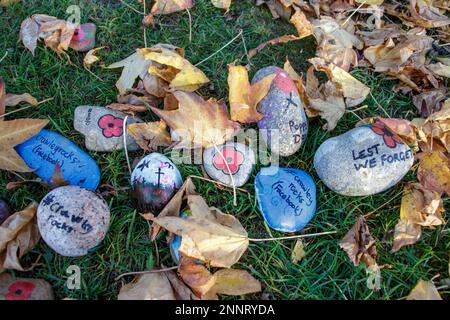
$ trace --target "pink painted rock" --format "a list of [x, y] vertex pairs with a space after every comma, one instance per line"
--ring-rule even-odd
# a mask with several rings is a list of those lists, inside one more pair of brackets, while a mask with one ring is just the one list
[[76, 29], [71, 41], [70, 46], [71, 49], [81, 52], [87, 52], [95, 47], [95, 42], [96, 28], [95, 24], [91, 23], [85, 23], [87, 24], [82, 24]]
[[21, 278], [17, 278], [13, 279], [11, 275], [5, 273], [5, 274], [0, 275], [0, 300], [54, 300], [54, 296], [53, 291], [49, 283], [44, 280], [40, 279]]

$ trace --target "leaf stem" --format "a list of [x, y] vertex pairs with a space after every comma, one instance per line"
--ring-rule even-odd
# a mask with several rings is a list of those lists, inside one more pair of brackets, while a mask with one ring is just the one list
[[127, 135], [127, 123], [128, 115], [124, 118], [123, 125], [123, 138], [124, 148], [127, 164], [129, 170], [130, 176], [132, 173], [129, 157], [128, 154], [126, 137]]
[[336, 234], [338, 232], [336, 231], [326, 231], [328, 232], [315, 233], [311, 234], [295, 235], [294, 236], [278, 237], [269, 238], [255, 239], [249, 238], [249, 241], [254, 242], [264, 242], [269, 241], [288, 240], [292, 239], [305, 238], [319, 236], [332, 234]]

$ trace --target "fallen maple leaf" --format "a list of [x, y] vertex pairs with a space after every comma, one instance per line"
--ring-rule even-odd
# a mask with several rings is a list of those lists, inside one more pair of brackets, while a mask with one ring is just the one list
[[376, 259], [377, 253], [375, 245], [375, 240], [372, 236], [363, 216], [360, 216], [356, 222], [353, 226], [348, 232], [339, 244], [339, 245], [348, 255], [350, 259], [356, 267], [361, 262], [365, 263], [367, 267], [376, 264]]
[[419, 280], [415, 287], [412, 290], [406, 299], [409, 300], [442, 300], [442, 298], [439, 293], [434, 284], [430, 281]]
[[228, 77], [229, 95], [230, 110], [231, 114], [231, 119], [243, 123], [249, 123], [256, 122], [262, 119], [264, 116], [257, 112], [257, 105], [267, 94], [270, 89], [272, 82], [276, 75], [270, 75], [262, 79], [253, 85], [250, 84], [247, 69], [242, 66], [229, 65], [228, 68], [229, 73]]
[[295, 244], [291, 254], [291, 261], [295, 264], [297, 264], [305, 255], [304, 245], [302, 240], [300, 239], [298, 239]]
[[14, 147], [35, 135], [44, 127], [48, 124], [48, 120], [38, 119], [15, 119], [17, 120], [5, 121], [0, 121], [0, 169], [21, 172], [29, 172], [34, 171], [28, 167], [21, 157], [17, 153], [14, 148]]
[[23, 93], [25, 94], [18, 94], [20, 95], [14, 94], [6, 94], [5, 101], [5, 105], [8, 106], [15, 106], [22, 102], [25, 102], [35, 106], [39, 104], [38, 100], [32, 96], [28, 93]]
[[99, 48], [95, 48], [88, 51], [83, 60], [83, 64], [85, 68], [90, 69], [92, 65], [101, 60], [100, 59], [100, 58], [96, 56], [97, 52], [100, 50], [104, 49], [106, 47], [97, 47]]
[[0, 274], [6, 269], [13, 269], [21, 271], [25, 271], [18, 260], [36, 245], [40, 238], [39, 232], [35, 218], [38, 204], [33, 202], [25, 209], [10, 216], [0, 227]]
[[159, 147], [164, 146], [170, 146], [171, 142], [171, 138], [169, 133], [167, 130], [167, 126], [164, 121], [156, 121], [158, 122], [144, 123], [135, 123], [128, 125], [127, 129], [129, 134], [133, 137], [138, 145], [145, 151], [156, 151]]
[[247, 233], [238, 220], [232, 215], [224, 214], [217, 209], [208, 207], [204, 199], [198, 195], [190, 195], [186, 197], [191, 214], [184, 218], [172, 216], [158, 217], [151, 219], [165, 229], [182, 237], [182, 241], [180, 246], [179, 251], [187, 256], [201, 260], [212, 266], [229, 268], [239, 260], [248, 247], [249, 241]]
[[180, 104], [177, 110], [163, 110], [152, 107], [152, 111], [160, 117], [170, 127], [177, 133], [181, 140], [177, 148], [183, 147], [190, 148], [198, 146], [202, 146], [206, 148], [221, 144], [233, 137], [240, 129], [239, 124], [229, 119], [227, 108], [225, 104], [212, 99], [206, 101], [196, 94], [179, 91], [175, 91], [173, 94]]
[[169, 88], [175, 90], [180, 90], [192, 92], [208, 82], [210, 81], [203, 72], [192, 64], [176, 51], [167, 49], [163, 47], [157, 48], [137, 49], [143, 55], [145, 59], [158, 63], [159, 64], [150, 64], [148, 72], [157, 76], [168, 82], [169, 82]]

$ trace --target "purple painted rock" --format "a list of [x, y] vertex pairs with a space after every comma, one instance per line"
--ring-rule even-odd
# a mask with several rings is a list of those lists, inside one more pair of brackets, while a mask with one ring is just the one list
[[308, 130], [308, 122], [298, 90], [294, 82], [290, 77], [283, 69], [273, 66], [269, 66], [258, 71], [252, 80], [253, 84], [272, 74], [276, 74], [269, 91], [267, 95], [258, 105], [258, 111], [265, 117], [257, 123], [262, 136], [271, 151], [282, 156], [289, 156], [297, 152], [300, 148], [306, 137]]
[[76, 51], [83, 52], [87, 52], [95, 47], [95, 42], [96, 28], [95, 24], [91, 23], [85, 23], [87, 24], [82, 24], [76, 29], [69, 46]]
[[183, 182], [182, 177], [178, 169], [173, 162], [163, 155], [155, 152], [148, 155], [141, 160], [134, 169], [131, 176], [131, 181], [133, 192], [133, 196], [138, 202], [139, 208], [147, 212], [158, 213], [169, 202], [172, 197], [181, 186]]
[[45, 196], [39, 205], [37, 212], [37, 216], [38, 226], [42, 237], [48, 246], [63, 256], [76, 257], [85, 255], [98, 246], [105, 236], [109, 226], [110, 218], [110, 211], [105, 201], [94, 192], [75, 186], [64, 186], [53, 190]]
[[4, 200], [0, 199], [0, 226], [11, 214], [10, 210], [8, 206]]
[[54, 300], [54, 296], [52, 288], [49, 283], [42, 279], [22, 278], [14, 278], [10, 275], [5, 273], [0, 275], [0, 300]]

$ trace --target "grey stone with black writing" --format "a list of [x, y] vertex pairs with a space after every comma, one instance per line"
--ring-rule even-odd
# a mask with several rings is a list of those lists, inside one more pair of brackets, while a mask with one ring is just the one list
[[[123, 149], [124, 147], [123, 132], [123, 122], [126, 115], [124, 113], [102, 107], [94, 106], [80, 106], [75, 109], [74, 122], [74, 128], [85, 136], [85, 144], [87, 149], [92, 151], [105, 152]], [[127, 134], [126, 138], [127, 144], [127, 149], [130, 151], [134, 151], [139, 149], [139, 147], [131, 136]], [[140, 119], [129, 116], [127, 120], [127, 125], [138, 122], [142, 122]]]
[[232, 186], [230, 174], [232, 174], [235, 186], [238, 187], [243, 186], [248, 180], [251, 174], [253, 167], [255, 164], [255, 155], [252, 149], [241, 143], [228, 143], [217, 147], [221, 152], [222, 156], [215, 147], [206, 148], [203, 154], [203, 165], [208, 175], [215, 180], [223, 183]]
[[326, 186], [340, 194], [351, 196], [362, 196], [375, 194], [384, 191], [398, 183], [410, 169], [414, 161], [412, 150], [396, 135], [385, 126], [380, 123], [376, 123], [355, 128], [339, 136], [326, 140], [317, 151], [314, 158], [314, 166], [317, 173]]
[[258, 105], [258, 111], [265, 117], [257, 123], [261, 134], [271, 151], [282, 156], [289, 156], [297, 152], [300, 148], [306, 137], [308, 130], [308, 122], [298, 90], [294, 82], [286, 72], [282, 69], [274, 66], [270, 66], [262, 69], [257, 72], [252, 80], [252, 85], [269, 75], [276, 74], [269, 91], [267, 95]]
[[37, 221], [41, 236], [48, 246], [61, 255], [71, 257], [76, 257], [85, 255], [99, 245], [105, 236], [109, 226], [110, 220], [110, 211], [105, 201], [95, 193], [86, 189], [76, 186], [63, 186], [53, 190], [45, 196], [39, 205], [37, 212]]

